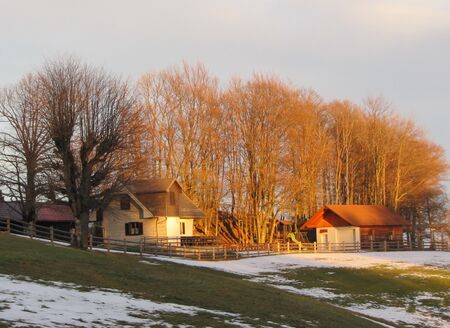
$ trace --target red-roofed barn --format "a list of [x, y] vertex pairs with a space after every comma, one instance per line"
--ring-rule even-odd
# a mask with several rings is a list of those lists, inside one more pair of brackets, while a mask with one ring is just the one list
[[396, 240], [402, 240], [404, 229], [411, 224], [406, 220], [386, 207], [379, 205], [327, 205], [322, 208], [305, 223], [301, 228], [303, 230], [309, 230], [314, 229], [316, 233], [316, 241], [319, 243], [329, 244], [342, 243], [363, 243], [373, 241]]

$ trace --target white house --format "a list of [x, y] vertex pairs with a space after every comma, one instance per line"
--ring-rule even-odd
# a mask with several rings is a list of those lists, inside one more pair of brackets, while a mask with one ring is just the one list
[[174, 179], [152, 179], [135, 181], [123, 187], [122, 191], [116, 194], [108, 205], [101, 213], [97, 213], [97, 226], [101, 225], [103, 237], [114, 239], [124, 239], [137, 241], [144, 237], [167, 238], [176, 238], [193, 236], [194, 230], [194, 220], [204, 218], [204, 214], [184, 192], [180, 184]]

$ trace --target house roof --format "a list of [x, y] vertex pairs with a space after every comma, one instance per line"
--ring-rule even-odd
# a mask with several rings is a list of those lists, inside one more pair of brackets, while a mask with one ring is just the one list
[[[69, 206], [65, 205], [53, 204], [45, 204], [39, 203], [37, 211], [37, 217], [36, 221], [44, 222], [70, 222], [75, 220], [75, 219]], [[21, 210], [19, 202], [0, 202], [0, 218], [9, 218], [15, 220], [22, 220]]]
[[71, 222], [75, 220], [70, 207], [66, 205], [50, 204], [40, 206], [37, 212], [37, 221], [44, 222]]
[[[143, 206], [144, 212], [152, 214], [151, 216], [175, 216], [197, 218], [201, 218], [205, 217], [204, 212], [194, 204], [194, 203], [184, 192], [182, 186], [178, 183], [176, 179], [167, 178], [156, 179], [138, 180], [126, 185], [125, 188], [136, 201], [137, 205]], [[179, 202], [178, 209], [176, 210], [170, 206], [168, 207], [166, 203], [166, 198], [169, 192], [174, 184], [178, 187], [177, 189], [181, 191], [179, 195]]]
[[[347, 225], [360, 227], [367, 226], [405, 226], [411, 224], [401, 216], [395, 213], [386, 207], [381, 205], [326, 205], [302, 226], [301, 229], [315, 228], [320, 226], [320, 221], [324, 218], [333, 226]], [[335, 216], [327, 216], [327, 212], [331, 212]]]
[[410, 225], [410, 223], [401, 216], [395, 213], [386, 207], [381, 205], [327, 205], [325, 207], [353, 226], [397, 226]]
[[149, 193], [168, 192], [171, 186], [177, 180], [172, 178], [164, 178], [158, 179], [154, 178], [156, 179], [137, 180], [130, 183], [125, 186], [130, 192], [134, 194], [143, 193]]
[[180, 217], [186, 217], [201, 218], [205, 217], [205, 215], [203, 211], [196, 206], [188, 196], [183, 193], [182, 193], [180, 197], [180, 210], [179, 208], [180, 214], [179, 212]]
[[19, 202], [13, 202], [0, 201], [0, 218], [9, 218], [13, 220], [22, 220], [21, 210]]

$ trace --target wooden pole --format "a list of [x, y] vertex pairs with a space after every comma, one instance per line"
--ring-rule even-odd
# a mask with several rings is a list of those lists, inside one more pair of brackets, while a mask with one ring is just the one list
[[317, 251], [317, 242], [314, 242], [313, 245], [313, 249], [315, 254]]
[[89, 234], [88, 237], [89, 243], [89, 247], [92, 252], [93, 246], [93, 238], [92, 234]]
[[215, 247], [213, 247], [212, 254], [212, 259], [215, 260], [215, 255], [216, 251], [215, 253]]
[[384, 251], [387, 251], [387, 242], [388, 241], [384, 240]]
[[280, 253], [280, 242], [277, 242], [277, 253]]
[[110, 253], [110, 239], [108, 238], [107, 237], [106, 242], [107, 253]]
[[70, 245], [74, 246], [74, 233], [75, 233], [74, 229], [71, 229], [70, 232]]
[[53, 226], [50, 226], [50, 237], [51, 245], [55, 244], [54, 243], [54, 233]]
[[223, 246], [224, 256], [225, 261], [227, 258], [227, 249], [226, 245]]
[[11, 233], [11, 222], [10, 218], [7, 218], [6, 221], [6, 229], [7, 233]]
[[287, 253], [290, 253], [290, 243], [288, 240], [287, 245]]
[[128, 253], [127, 252], [127, 241], [125, 237], [124, 239], [124, 254]]
[[34, 223], [30, 223], [29, 226], [29, 236], [32, 240], [33, 237]]

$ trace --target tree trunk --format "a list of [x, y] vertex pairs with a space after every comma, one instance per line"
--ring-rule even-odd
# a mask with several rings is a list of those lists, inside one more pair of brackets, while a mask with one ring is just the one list
[[80, 215], [80, 248], [85, 249], [87, 249], [89, 245], [89, 212], [82, 212]]

